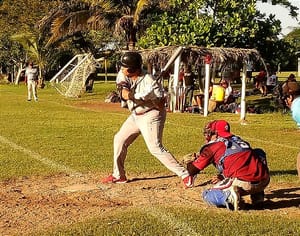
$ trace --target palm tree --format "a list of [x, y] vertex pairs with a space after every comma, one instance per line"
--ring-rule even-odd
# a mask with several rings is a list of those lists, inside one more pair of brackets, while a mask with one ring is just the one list
[[160, 9], [159, 0], [103, 0], [73, 0], [66, 2], [64, 2], [52, 11], [42, 19], [39, 25], [41, 30], [45, 32], [50, 29], [51, 33], [51, 37], [46, 45], [50, 45], [56, 42], [63, 40], [68, 37], [71, 37], [78, 33], [87, 32], [90, 30], [105, 30], [108, 32], [114, 32], [114, 35], [124, 35], [126, 42], [126, 49], [130, 49], [134, 48], [137, 41], [137, 34], [139, 30], [139, 24], [143, 11], [148, 8], [153, 8]]
[[[40, 85], [43, 85], [44, 80], [43, 82], [42, 72], [44, 68], [46, 63], [45, 56], [42, 50], [43, 46], [39, 45], [38, 36], [32, 33], [19, 33], [21, 34], [16, 34], [11, 36], [12, 40], [21, 44], [25, 51], [27, 56], [37, 64], [39, 68], [39, 73]], [[17, 78], [16, 83], [18, 83], [19, 75], [22, 69], [23, 69], [21, 65], [19, 71]]]

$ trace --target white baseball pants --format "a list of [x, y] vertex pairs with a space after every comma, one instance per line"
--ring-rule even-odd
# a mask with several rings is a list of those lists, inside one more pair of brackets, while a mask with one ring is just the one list
[[168, 150], [166, 150], [162, 144], [162, 138], [164, 125], [166, 118], [166, 111], [152, 110], [142, 115], [131, 114], [123, 124], [118, 132], [114, 137], [114, 159], [113, 176], [116, 178], [120, 178], [125, 177], [125, 171], [124, 164], [126, 157], [128, 148], [141, 133], [149, 150], [152, 155], [154, 156], [164, 165], [171, 171], [180, 177], [183, 178], [187, 177], [189, 174], [187, 170], [180, 164]]

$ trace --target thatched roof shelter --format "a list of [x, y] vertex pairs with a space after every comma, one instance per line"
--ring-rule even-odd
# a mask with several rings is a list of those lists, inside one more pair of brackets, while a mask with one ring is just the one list
[[[210, 71], [209, 67], [213, 66], [214, 70], [219, 69], [229, 68], [234, 65], [238, 67], [235, 68], [239, 70], [242, 68], [243, 77], [242, 81], [241, 104], [241, 121], [245, 122], [246, 107], [245, 96], [246, 84], [245, 80], [246, 72], [246, 65], [250, 60], [253, 64], [260, 62], [267, 69], [265, 64], [258, 51], [254, 49], [230, 48], [210, 48], [191, 46], [187, 46], [183, 48], [176, 46], [167, 46], [158, 48], [140, 51], [144, 62], [148, 64], [148, 71], [154, 67], [155, 71], [161, 71], [169, 61], [174, 62], [173, 59], [179, 57], [181, 62], [192, 65], [196, 67], [201, 67], [205, 65], [205, 86], [204, 116], [207, 116], [208, 112], [207, 110], [208, 104], [209, 94], [208, 90], [210, 77]], [[175, 64], [174, 74], [175, 78], [173, 87], [177, 87], [179, 69], [178, 60]], [[178, 96], [175, 90], [175, 96]], [[178, 54], [178, 48], [180, 49]]]
[[[236, 64], [241, 68], [244, 63], [249, 60], [255, 63], [261, 61], [262, 59], [259, 53], [256, 49], [228, 48], [220, 48], [214, 47], [210, 48], [193, 46], [186, 46], [183, 51], [181, 55], [181, 61], [185, 63], [197, 66], [204, 65], [205, 63], [204, 61], [206, 56], [209, 55], [212, 57], [212, 63], [225, 67], [229, 65]], [[163, 67], [171, 57], [175, 51], [179, 46], [166, 46], [164, 47], [160, 47], [153, 49], [141, 50], [140, 52], [142, 55], [144, 61], [156, 66], [160, 68], [164, 68]]]

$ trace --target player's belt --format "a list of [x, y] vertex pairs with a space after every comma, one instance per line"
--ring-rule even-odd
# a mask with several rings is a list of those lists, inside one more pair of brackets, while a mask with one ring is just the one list
[[134, 114], [138, 116], [143, 115], [150, 111], [155, 110], [157, 109], [155, 108], [150, 108], [150, 109], [140, 112], [138, 112], [134, 111]]

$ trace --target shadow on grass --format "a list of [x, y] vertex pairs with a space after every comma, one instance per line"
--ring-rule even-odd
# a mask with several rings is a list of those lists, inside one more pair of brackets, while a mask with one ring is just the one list
[[243, 209], [246, 210], [267, 210], [265, 209], [271, 210], [282, 209], [295, 207], [298, 208], [300, 207], [300, 194], [296, 192], [299, 191], [300, 187], [295, 188], [281, 189], [271, 191], [271, 193], [270, 194], [266, 194], [265, 197], [267, 199], [262, 205], [254, 206], [250, 205], [252, 204], [244, 203]]
[[293, 175], [297, 176], [297, 170], [280, 170], [276, 171], [270, 171], [270, 175], [272, 176], [287, 175]]
[[[265, 196], [267, 199], [264, 204], [264, 209], [269, 209], [271, 210], [288, 208], [293, 207], [300, 207], [300, 194], [295, 192], [300, 191], [300, 187], [296, 188], [292, 188], [275, 190], [274, 190], [270, 192], [272, 193]], [[279, 199], [275, 201], [271, 200], [274, 199]]]

